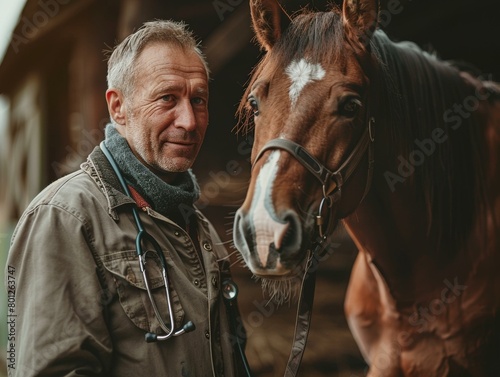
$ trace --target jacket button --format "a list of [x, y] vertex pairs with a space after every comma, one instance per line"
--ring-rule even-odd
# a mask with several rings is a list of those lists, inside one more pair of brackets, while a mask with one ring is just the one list
[[204, 242], [203, 244], [203, 248], [207, 251], [212, 251], [212, 245], [208, 242]]
[[210, 334], [208, 330], [205, 332], [205, 336], [208, 340], [210, 338]]
[[174, 235], [178, 237], [179, 235], [180, 237], [180, 232], [179, 231], [175, 231], [174, 234]]
[[212, 285], [213, 285], [215, 289], [218, 289], [218, 280], [216, 276], [215, 275], [212, 279]]
[[133, 271], [129, 265], [126, 270], [126, 278], [130, 283], [135, 284], [137, 282], [136, 277]]
[[200, 281], [197, 279], [196, 279], [193, 281], [194, 285], [198, 287], [200, 285]]

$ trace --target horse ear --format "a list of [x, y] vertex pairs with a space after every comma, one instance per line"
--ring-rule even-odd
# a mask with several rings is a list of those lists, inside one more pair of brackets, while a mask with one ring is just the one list
[[355, 48], [362, 51], [366, 51], [369, 47], [370, 40], [377, 26], [378, 16], [380, 4], [379, 0], [344, 0], [343, 7], [343, 19], [345, 27], [345, 31], [348, 38]]
[[279, 4], [279, 0], [250, 0], [250, 8], [253, 27], [258, 41], [262, 47], [267, 51], [269, 51], [281, 36], [282, 32], [289, 22], [288, 17]]

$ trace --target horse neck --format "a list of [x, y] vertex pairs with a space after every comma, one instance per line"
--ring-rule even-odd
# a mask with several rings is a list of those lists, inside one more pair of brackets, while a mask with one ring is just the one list
[[[479, 269], [478, 264], [489, 260], [489, 265], [500, 263], [500, 155], [500, 102], [489, 99], [481, 104], [476, 115], [485, 121], [481, 123], [483, 137], [482, 144], [486, 150], [484, 165], [487, 175], [484, 182], [488, 206], [485, 210], [484, 218], [478, 215], [472, 223], [470, 233], [461, 247], [456, 247], [444, 240], [438, 243], [431, 228], [442, 225], [432, 220], [432, 213], [425, 203], [417, 199], [419, 195], [414, 185], [410, 183], [399, 186], [393, 191], [382, 174], [389, 169], [394, 169], [394, 165], [387, 163], [380, 152], [389, 142], [388, 136], [378, 132], [376, 141], [379, 146], [375, 159], [377, 165], [371, 189], [366, 197], [353, 213], [344, 219], [345, 226], [360, 251], [364, 253], [383, 278], [391, 294], [399, 303], [408, 302], [429, 292], [438, 287], [442, 287], [444, 279], [465, 281], [471, 270]], [[464, 180], [469, 179], [465, 170]]]
[[[355, 211], [349, 216], [344, 219], [344, 225], [358, 248], [378, 270], [388, 285], [393, 296], [409, 298], [415, 295], [414, 288], [408, 278], [410, 276], [415, 276], [415, 269], [426, 259], [432, 255], [432, 243], [425, 235], [428, 231], [428, 224], [425, 211], [421, 205], [417, 205], [410, 191], [400, 190], [395, 194], [390, 194], [385, 189], [380, 190], [376, 187], [386, 183], [374, 178], [372, 189]], [[428, 269], [421, 273], [429, 273]], [[422, 284], [420, 288], [424, 290], [425, 288]]]

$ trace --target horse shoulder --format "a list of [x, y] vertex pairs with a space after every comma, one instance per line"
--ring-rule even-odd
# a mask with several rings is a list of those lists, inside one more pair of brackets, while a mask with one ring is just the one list
[[[370, 261], [368, 254], [358, 247], [359, 251], [353, 266], [344, 306], [347, 320], [352, 333], [359, 346], [365, 360], [370, 364], [384, 363], [384, 355], [393, 355], [395, 344], [392, 340], [392, 336], [397, 330], [398, 315], [386, 284], [374, 265]], [[388, 369], [398, 369], [397, 362], [390, 357], [387, 364]], [[389, 372], [386, 376], [392, 376]]]

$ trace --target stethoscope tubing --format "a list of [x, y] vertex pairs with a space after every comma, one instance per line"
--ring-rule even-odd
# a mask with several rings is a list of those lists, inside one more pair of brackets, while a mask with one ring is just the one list
[[[133, 205], [132, 212], [138, 233], [135, 240], [140, 269], [145, 283], [147, 293], [160, 326], [166, 334], [159, 335], [151, 333], [147, 333], [145, 337], [147, 342], [166, 340], [174, 336], [178, 336], [195, 329], [194, 324], [190, 321], [184, 325], [181, 329], [175, 331], [174, 324], [174, 320], [173, 307], [170, 292], [170, 286], [167, 274], [167, 263], [163, 252], [157, 241], [145, 230], [137, 210]], [[148, 251], [144, 251], [142, 246], [144, 242], [149, 242], [154, 248], [155, 252], [159, 259], [162, 269], [162, 277], [164, 285], [167, 302], [169, 318], [171, 325], [170, 330], [163, 320], [153, 296], [149, 284], [146, 267], [146, 258]], [[130, 191], [116, 162], [103, 141], [100, 143], [100, 147], [108, 160], [123, 189], [127, 196], [131, 197]]]
[[[139, 263], [145, 284], [147, 293], [160, 326], [165, 333], [160, 335], [148, 331], [145, 335], [145, 339], [148, 343], [152, 342], [163, 341], [183, 334], [195, 330], [195, 326], [192, 321], [188, 321], [178, 330], [174, 330], [174, 318], [168, 278], [167, 273], [167, 263], [163, 252], [157, 241], [145, 230], [136, 207], [132, 206], [132, 212], [138, 233], [136, 237], [136, 251], [139, 259]], [[146, 269], [146, 258], [148, 251], [143, 251], [142, 244], [144, 240], [153, 245], [155, 251], [159, 258], [162, 269], [162, 276], [165, 288], [170, 323], [172, 324], [171, 330], [167, 327], [160, 314], [155, 301], [153, 297], [149, 286]], [[100, 147], [110, 164], [124, 191], [127, 196], [132, 197], [131, 193], [116, 162], [102, 140]], [[229, 297], [223, 297], [228, 303], [230, 308], [231, 322], [233, 327], [234, 333], [237, 334], [234, 321], [236, 315], [235, 311], [236, 299], [238, 289], [234, 281], [227, 282], [233, 290], [234, 294]], [[237, 346], [242, 360], [243, 366], [248, 377], [253, 377], [244, 351], [240, 340], [238, 337]]]

